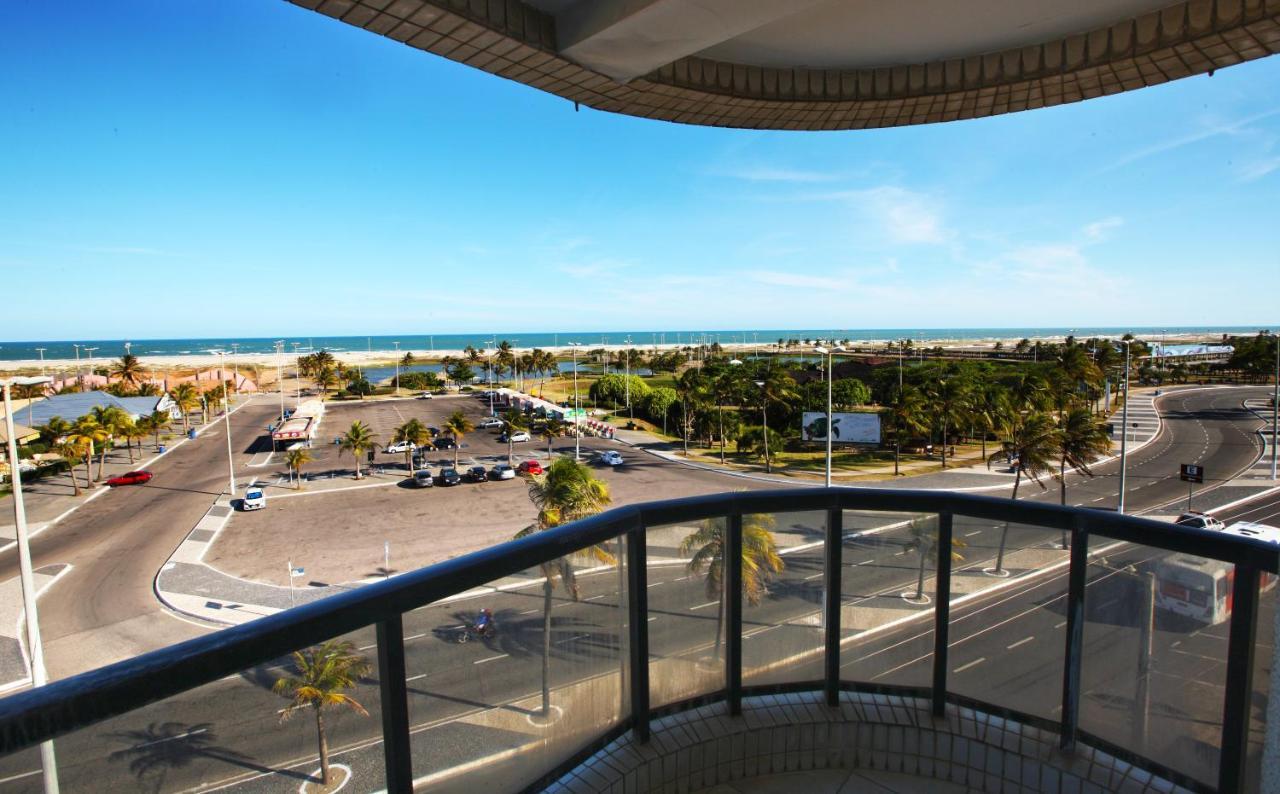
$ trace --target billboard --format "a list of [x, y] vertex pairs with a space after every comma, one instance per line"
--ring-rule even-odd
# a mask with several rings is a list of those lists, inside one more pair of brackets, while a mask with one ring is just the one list
[[[881, 440], [880, 417], [878, 413], [832, 413], [833, 430], [831, 439], [833, 443], [879, 444]], [[802, 441], [826, 441], [827, 417], [825, 412], [804, 412], [802, 420]]]

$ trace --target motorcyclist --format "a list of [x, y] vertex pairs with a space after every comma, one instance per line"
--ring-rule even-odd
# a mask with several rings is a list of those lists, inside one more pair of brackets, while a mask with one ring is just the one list
[[492, 612], [489, 608], [482, 608], [480, 611], [473, 624], [473, 629], [476, 634], [484, 636], [493, 632], [495, 627]]

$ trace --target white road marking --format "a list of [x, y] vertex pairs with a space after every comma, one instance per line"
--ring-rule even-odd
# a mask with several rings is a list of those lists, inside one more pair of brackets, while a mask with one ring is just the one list
[[427, 673], [423, 673], [417, 675], [405, 678], [406, 682], [410, 682], [421, 679], [426, 677]]
[[516, 613], [519, 615], [527, 615], [536, 613], [540, 610], [535, 609], [531, 609]]
[[713, 601], [702, 604], [690, 607], [689, 610], [692, 611], [701, 609], [712, 606], [715, 606], [719, 604], [719, 601]]
[[960, 667], [953, 670], [952, 673], [958, 673], [976, 666], [987, 660], [984, 657], [979, 657], [979, 658]]
[[971, 537], [982, 533], [984, 530], [978, 529], [980, 530], [975, 530], [970, 532], [964, 533], [964, 537]]
[[655, 616], [647, 619], [647, 622], [653, 622], [659, 619]]
[[663, 583], [664, 582], [661, 581], [657, 582], [651, 583], [646, 586], [648, 588], [652, 588], [657, 586]]
[[0, 784], [3, 784], [36, 775], [41, 774], [42, 770], [37, 769], [32, 771], [11, 776], [10, 777], [0, 778]]
[[805, 581], [813, 580], [824, 576], [824, 573], [819, 573], [806, 577], [805, 576]]
[[473, 662], [473, 665], [477, 665], [497, 660], [502, 658], [506, 658], [510, 656], [510, 654], [501, 654], [496, 656], [484, 658]]
[[584, 601], [594, 601], [599, 599], [605, 597], [605, 594], [601, 594], [584, 599]]
[[1034, 640], [1034, 635], [1032, 636], [1028, 636], [1023, 639], [1006, 646], [1006, 650], [1011, 650], [1022, 645], [1030, 642]]
[[1065, 626], [1066, 626], [1067, 622], [1063, 621], [1056, 624], [1055, 623], [1054, 629], [1059, 629]]
[[580, 634], [572, 637], [557, 641], [553, 644], [563, 644], [585, 638], [591, 635], [586, 634]]

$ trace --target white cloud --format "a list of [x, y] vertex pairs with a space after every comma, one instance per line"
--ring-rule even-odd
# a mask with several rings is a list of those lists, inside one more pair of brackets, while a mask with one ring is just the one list
[[852, 285], [852, 281], [829, 277], [774, 271], [758, 271], [747, 272], [748, 278], [759, 283], [777, 286], [811, 289], [836, 290], [848, 290]]
[[1280, 157], [1269, 158], [1252, 161], [1241, 166], [1238, 170], [1238, 176], [1241, 181], [1253, 181], [1266, 176], [1279, 168], [1280, 168]]
[[913, 244], [944, 244], [956, 236], [945, 226], [942, 216], [941, 202], [937, 197], [893, 185], [881, 185], [877, 187], [803, 194], [794, 198], [800, 200], [834, 202], [847, 202], [859, 220], [870, 221], [886, 233], [891, 242]]
[[1123, 225], [1124, 219], [1118, 216], [1111, 216], [1085, 225], [1082, 230], [1085, 238], [1090, 241], [1098, 241], [1103, 239], [1110, 234], [1109, 232]]
[[1115, 170], [1149, 157], [1203, 141], [1220, 135], [1240, 133], [1256, 122], [1280, 114], [1280, 107], [1272, 109], [1231, 121], [1212, 123], [1198, 131], [1164, 141], [1136, 150], [1101, 168], [1095, 174], [1100, 174]]

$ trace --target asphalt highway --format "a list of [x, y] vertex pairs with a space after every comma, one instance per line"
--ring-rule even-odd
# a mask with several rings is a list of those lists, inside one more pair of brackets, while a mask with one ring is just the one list
[[[615, 719], [624, 701], [619, 674], [625, 657], [617, 571], [583, 574], [579, 601], [554, 591], [551, 678], [554, 699], [568, 715], [541, 726], [536, 709], [541, 674], [543, 593], [540, 585], [420, 609], [404, 618], [416, 771], [419, 775], [525, 746], [539, 735], [548, 740], [529, 764], [492, 764], [467, 779], [468, 788], [548, 766], [583, 743], [585, 731]], [[295, 781], [314, 768], [314, 727], [305, 715], [281, 725], [278, 712], [284, 701], [269, 691], [280, 666], [255, 669], [59, 740], [60, 769], [65, 790], [184, 790], [222, 781], [254, 790], [279, 789], [282, 775]], [[1061, 575], [1049, 575], [969, 602], [953, 611], [951, 685], [954, 691], [1053, 718], [1061, 689]], [[149, 580], [171, 549], [129, 528], [132, 547], [122, 551], [87, 527], [58, 532], [33, 544], [37, 563], [102, 557], [103, 563], [76, 565], [82, 579], [65, 581], [41, 601], [45, 618], [69, 644], [88, 631], [147, 630], [174, 620], [156, 613]], [[1200, 463], [1219, 481], [1248, 466], [1257, 457], [1256, 418], [1240, 409], [1245, 390], [1171, 392], [1160, 402], [1167, 424], [1155, 441], [1129, 458], [1129, 509], [1176, 512], [1187, 492], [1176, 476], [1178, 463]], [[745, 610], [744, 649], [747, 683], [818, 678], [814, 651], [822, 642], [816, 617], [822, 594], [820, 546], [788, 552], [786, 569], [762, 602]], [[649, 569], [651, 663], [671, 676], [654, 675], [654, 704], [714, 688], [722, 675], [714, 660], [719, 604], [682, 565], [664, 565]], [[1115, 715], [1131, 692], [1137, 635], [1134, 592], [1113, 569], [1152, 555], [1127, 548], [1091, 570], [1084, 728], [1129, 745], [1133, 729]], [[1212, 668], [1225, 647], [1225, 627], [1161, 626], [1157, 630], [1156, 677], [1151, 701], [1163, 707], [1145, 740], [1159, 761], [1182, 736], [1204, 741], [1184, 723], [1208, 724], [1221, 709], [1220, 682], [1213, 709]], [[850, 679], [927, 684], [932, 636], [926, 619], [906, 622], [846, 644], [842, 664]], [[915, 584], [917, 564], [900, 528], [848, 538], [845, 551], [844, 602], [891, 596]], [[331, 744], [356, 771], [359, 791], [381, 786], [377, 685], [369, 680], [356, 694], [371, 716], [335, 712], [329, 720]], [[968, 543], [957, 577], [991, 566], [1002, 527], [958, 520], [956, 533]], [[189, 522], [165, 516], [164, 525], [192, 526], [220, 486], [219, 468], [204, 466], [211, 473], [163, 502], [166, 510], [192, 512]], [[1114, 505], [1117, 463], [1107, 463], [1093, 480], [1071, 479], [1068, 502], [1095, 506]], [[39, 790], [35, 753], [26, 752], [0, 760], [0, 790]], [[501, 630], [493, 640], [456, 644], [458, 627], [482, 605], [494, 609]], [[100, 499], [85, 509], [132, 510], [143, 528], [155, 502], [126, 500], [156, 489], [138, 489], [124, 498]], [[1010, 548], [1052, 547], [1058, 533], [1028, 529], [1010, 534]], [[272, 413], [267, 403], [236, 412], [232, 427], [257, 427]], [[821, 516], [788, 513], [777, 521], [821, 535]], [[853, 530], [896, 523], [901, 516], [850, 516], [845, 525]], [[1280, 513], [1280, 502], [1273, 501], [1240, 515], [1263, 521]], [[1057, 500], [1058, 492], [1024, 484], [1020, 497]], [[167, 459], [166, 483], [183, 473], [184, 459], [176, 453]], [[103, 604], [59, 604], [59, 587], [68, 602], [96, 596]], [[372, 653], [372, 631], [350, 638]], [[63, 632], [58, 620], [81, 629]], [[191, 447], [216, 443], [207, 436]], [[1203, 764], [1187, 772], [1203, 776]]]

